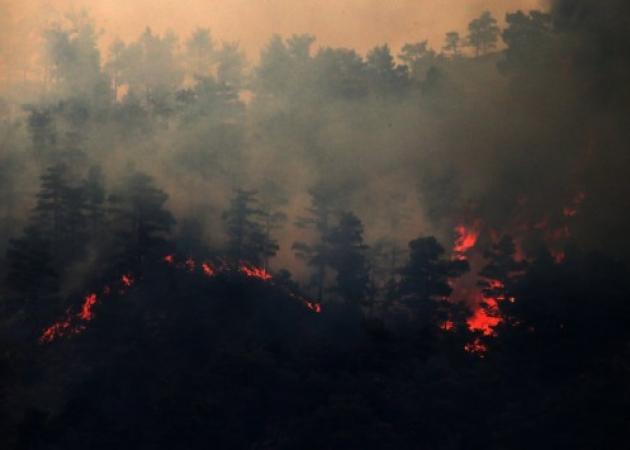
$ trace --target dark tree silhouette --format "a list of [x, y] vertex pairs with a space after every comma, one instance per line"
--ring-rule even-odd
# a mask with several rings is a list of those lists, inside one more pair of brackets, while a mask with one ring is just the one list
[[337, 224], [329, 230], [325, 238], [329, 247], [330, 266], [336, 271], [335, 285], [332, 289], [348, 303], [360, 305], [367, 305], [371, 299], [371, 284], [369, 276], [370, 271], [366, 253], [368, 249], [363, 240], [363, 226], [361, 222], [354, 214], [346, 212], [341, 214]]
[[495, 19], [489, 11], [485, 11], [477, 18], [471, 21], [468, 27], [469, 33], [467, 39], [467, 44], [474, 49], [476, 56], [481, 56], [496, 48], [500, 33], [500, 30]]
[[312, 206], [308, 211], [310, 216], [298, 218], [296, 226], [303, 229], [310, 229], [316, 233], [316, 239], [315, 243], [295, 242], [292, 247], [297, 257], [306, 261], [307, 265], [314, 269], [309, 287], [314, 288], [319, 301], [323, 300], [326, 281], [326, 270], [330, 263], [330, 250], [327, 238], [330, 232], [332, 219], [332, 215], [328, 194], [324, 189], [319, 188], [310, 190]]
[[420, 323], [438, 325], [448, 318], [443, 314], [439, 318], [441, 303], [447, 299], [453, 290], [449, 284], [449, 280], [460, 276], [469, 270], [468, 262], [463, 260], [448, 260], [444, 258], [445, 250], [432, 236], [414, 240], [409, 243], [410, 251], [408, 263], [401, 269], [401, 279], [399, 285], [399, 293], [401, 300], [413, 311]]
[[40, 190], [37, 195], [37, 204], [34, 211], [33, 224], [44, 235], [50, 240], [51, 248], [55, 261], [63, 267], [75, 261], [83, 255], [87, 241], [85, 214], [85, 203], [84, 192], [81, 185], [75, 180], [67, 166], [63, 164], [57, 164], [48, 168], [40, 178], [41, 182]]
[[454, 30], [450, 32], [446, 33], [443, 47], [443, 51], [452, 56], [459, 56], [460, 52], [460, 48], [462, 44], [460, 34]]
[[408, 77], [408, 68], [405, 66], [397, 65], [391, 52], [388, 45], [384, 44], [383, 46], [378, 46], [369, 51], [366, 58], [366, 71], [374, 91], [386, 93], [393, 92], [399, 92], [407, 85]]
[[155, 186], [152, 178], [144, 173], [136, 172], [128, 175], [120, 187], [109, 198], [112, 225], [115, 231], [116, 249], [115, 264], [138, 271], [148, 258], [156, 258], [160, 256], [159, 252], [166, 242], [175, 220], [170, 212], [165, 209], [164, 205], [168, 198], [167, 194]]
[[228, 236], [227, 254], [234, 264], [242, 260], [255, 264], [262, 264], [270, 257], [274, 256], [279, 248], [276, 241], [270, 237], [271, 221], [269, 227], [265, 227], [265, 220], [272, 220], [271, 216], [258, 206], [258, 201], [256, 197], [257, 191], [247, 191], [237, 188], [229, 208], [222, 214]]
[[38, 331], [45, 323], [53, 318], [53, 313], [60, 313], [58, 298], [60, 285], [59, 274], [55, 269], [55, 260], [51, 252], [51, 244], [37, 227], [29, 226], [24, 230], [24, 235], [18, 239], [10, 240], [7, 252], [7, 261], [8, 262], [6, 285], [16, 295], [17, 299], [12, 308], [25, 312], [27, 320]]

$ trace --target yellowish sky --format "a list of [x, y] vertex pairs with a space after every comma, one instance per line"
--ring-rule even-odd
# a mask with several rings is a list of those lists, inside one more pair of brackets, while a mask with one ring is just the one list
[[103, 31], [102, 42], [103, 48], [115, 35], [125, 40], [135, 39], [147, 25], [160, 33], [170, 29], [183, 36], [198, 26], [209, 27], [217, 39], [239, 41], [251, 59], [255, 59], [259, 49], [273, 33], [287, 34], [307, 32], [317, 35], [317, 44], [352, 47], [364, 52], [375, 45], [387, 42], [396, 50], [405, 42], [428, 39], [434, 48], [440, 48], [444, 33], [450, 30], [464, 31], [467, 23], [484, 9], [489, 9], [501, 19], [508, 10], [541, 8], [543, 0], [178, 0], [0, 0], [0, 79], [12, 78], [34, 64], [41, 31], [45, 25], [63, 16], [68, 11], [86, 9]]

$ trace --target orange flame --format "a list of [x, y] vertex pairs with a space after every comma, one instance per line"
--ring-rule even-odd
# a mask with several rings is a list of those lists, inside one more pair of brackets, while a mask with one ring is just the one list
[[121, 280], [122, 284], [126, 287], [130, 287], [134, 284], [134, 280], [132, 276], [128, 274], [124, 274], [123, 276], [122, 274]]
[[202, 269], [205, 276], [206, 275], [208, 277], [213, 277], [215, 274], [215, 270], [209, 264], [204, 262], [202, 265]]
[[462, 255], [466, 253], [470, 250], [475, 247], [479, 236], [478, 223], [477, 223], [472, 227], [468, 227], [464, 225], [459, 225], [455, 227], [455, 231], [457, 235], [453, 249], [454, 252], [460, 255]]
[[314, 312], [318, 314], [321, 313], [322, 307], [321, 309], [321, 304], [308, 301], [305, 301], [305, 306], [306, 304], [307, 308]]
[[60, 337], [64, 335], [70, 331], [72, 327], [70, 312], [70, 308], [66, 312], [66, 316], [64, 319], [54, 323], [43, 331], [42, 335], [39, 337], [38, 341], [43, 344], [44, 343], [49, 343]]
[[94, 317], [93, 307], [97, 304], [97, 295], [93, 293], [86, 296], [83, 304], [79, 313], [80, 318], [85, 321], [91, 321]]
[[465, 343], [464, 349], [466, 352], [476, 354], [483, 358], [485, 356], [483, 355], [487, 350], [487, 345], [483, 344], [478, 338], [473, 341], [466, 344]]
[[270, 281], [273, 277], [263, 268], [253, 266], [249, 266], [243, 263], [242, 262], [239, 268], [240, 272], [251, 278], [256, 278], [265, 281]]

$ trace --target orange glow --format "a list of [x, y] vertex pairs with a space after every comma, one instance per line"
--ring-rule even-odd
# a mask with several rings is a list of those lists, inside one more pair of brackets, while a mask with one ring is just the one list
[[243, 263], [242, 262], [239, 268], [240, 272], [244, 274], [248, 277], [255, 278], [265, 281], [270, 281], [273, 277], [263, 268], [253, 266], [249, 266]]
[[126, 275], [122, 275], [121, 280], [122, 284], [126, 287], [130, 287], [134, 284], [134, 280], [132, 276], [128, 274], [124, 274]]
[[585, 200], [586, 196], [583, 192], [579, 192], [572, 200], [571, 204], [563, 208], [563, 215], [566, 217], [574, 217], [578, 214], [581, 203]]
[[474, 226], [470, 227], [463, 225], [459, 225], [455, 227], [455, 231], [457, 235], [453, 249], [454, 252], [462, 256], [470, 250], [475, 247], [480, 234], [479, 229], [479, 224], [477, 221]]
[[473, 341], [469, 343], [465, 344], [464, 349], [466, 352], [471, 353], [477, 354], [483, 358], [483, 354], [487, 351], [487, 345], [483, 344], [478, 338]]
[[[46, 328], [38, 339], [39, 344], [50, 343], [60, 337], [80, 334], [86, 329], [86, 325], [75, 321], [90, 322], [96, 317], [93, 310], [98, 301], [97, 293], [90, 293], [84, 299], [79, 312], [73, 316], [71, 309], [67, 310], [64, 319], [58, 321]], [[263, 268], [254, 266], [241, 262], [238, 271], [248, 277], [272, 283], [272, 275]], [[278, 286], [289, 296], [300, 301], [311, 311], [315, 313], [321, 313], [322, 309], [321, 304], [306, 299], [292, 292], [285, 287]], [[205, 262], [200, 266], [205, 277], [213, 277], [219, 272], [234, 270], [229, 265], [223, 264], [217, 268], [213, 267], [209, 263]], [[163, 260], [177, 269], [195, 270], [197, 266], [194, 260], [189, 257], [183, 265], [175, 265], [175, 255], [166, 255]], [[120, 279], [120, 286], [130, 288], [136, 281], [131, 274], [123, 274]], [[102, 291], [103, 295], [108, 295], [112, 292], [110, 285], [105, 285]], [[125, 289], [118, 289], [119, 294], [125, 294]]]
[[40, 344], [46, 343], [50, 343], [59, 337], [63, 336], [71, 331], [72, 325], [71, 321], [70, 308], [66, 312], [66, 316], [64, 319], [54, 323], [43, 331], [42, 335], [40, 336], [38, 340]]
[[207, 263], [203, 263], [201, 267], [202, 267], [203, 273], [208, 277], [213, 277], [215, 274], [215, 272], [213, 268]]
[[472, 316], [467, 321], [469, 328], [473, 331], [481, 331], [483, 334], [488, 336], [493, 334], [493, 328], [497, 326], [502, 320], [501, 318], [495, 315], [498, 311], [498, 303], [496, 299], [486, 297], [485, 302], [487, 304], [488, 310], [480, 306], [476, 309]]
[[322, 307], [321, 309], [321, 304], [307, 301], [305, 301], [307, 308], [316, 313], [321, 313]]
[[552, 249], [552, 254], [554, 261], [558, 264], [564, 261], [566, 257], [566, 255], [564, 251], [553, 251]]
[[499, 280], [491, 279], [488, 281], [490, 289], [504, 289], [504, 283]]
[[87, 321], [91, 321], [94, 317], [94, 313], [92, 310], [94, 306], [95, 306], [97, 302], [97, 295], [93, 293], [86, 296], [83, 304], [80, 311], [79, 316], [82, 320]]

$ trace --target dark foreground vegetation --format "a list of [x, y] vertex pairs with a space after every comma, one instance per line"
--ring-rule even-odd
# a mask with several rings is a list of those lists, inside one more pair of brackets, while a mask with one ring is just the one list
[[148, 29], [135, 42], [115, 42], [102, 59], [93, 25], [82, 15], [45, 31], [41, 78], [28, 78], [2, 98], [0, 169], [0, 447], [23, 449], [485, 449], [622, 449], [630, 437], [630, 277], [628, 270], [630, 194], [627, 123], [630, 111], [630, 5], [622, 0], [553, 0], [547, 12], [510, 13], [502, 30], [488, 12], [471, 22], [466, 33], [448, 32], [442, 49], [432, 49], [426, 41], [408, 43], [395, 56], [386, 44], [363, 56], [350, 49], [324, 47], [314, 51], [312, 36], [273, 37], [252, 69], [235, 43], [218, 44], [201, 28], [181, 44], [173, 34], [157, 35]]

